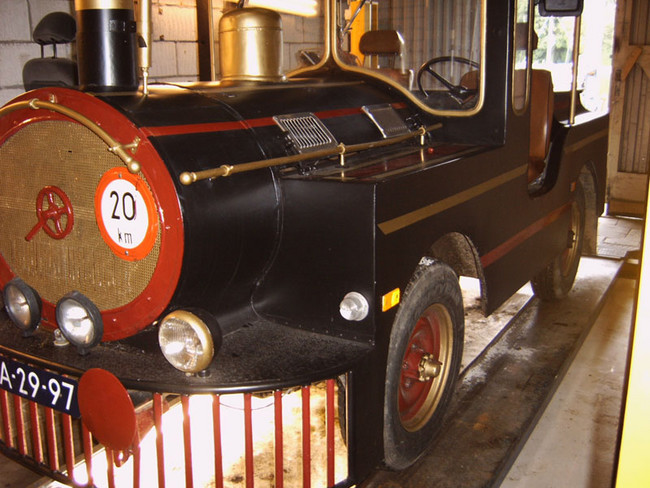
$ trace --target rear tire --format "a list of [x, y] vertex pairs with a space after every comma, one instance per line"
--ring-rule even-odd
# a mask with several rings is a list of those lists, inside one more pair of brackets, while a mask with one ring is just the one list
[[433, 261], [419, 266], [406, 289], [392, 327], [387, 363], [384, 408], [384, 459], [386, 466], [392, 469], [403, 469], [414, 463], [424, 452], [441, 426], [442, 417], [451, 398], [458, 375], [462, 353], [464, 333], [464, 319], [462, 295], [456, 274], [447, 265]]
[[571, 220], [567, 238], [567, 248], [530, 281], [534, 292], [540, 299], [549, 301], [562, 299], [568, 294], [574, 283], [583, 248], [585, 219], [585, 198], [582, 186], [578, 180], [571, 208]]

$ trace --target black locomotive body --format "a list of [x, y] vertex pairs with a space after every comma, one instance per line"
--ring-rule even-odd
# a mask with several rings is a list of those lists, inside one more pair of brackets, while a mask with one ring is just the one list
[[[315, 64], [281, 80], [231, 80], [181, 85], [153, 84], [146, 89], [98, 89], [44, 88], [21, 95], [0, 110], [1, 211], [0, 278], [7, 313], [0, 316], [0, 358], [2, 362], [2, 451], [68, 482], [81, 446], [63, 440], [67, 469], [51, 461], [57, 445], [18, 413], [29, 404], [35, 413], [42, 404], [84, 421], [83, 448], [95, 450], [85, 427], [110, 450], [139, 457], [140, 429], [110, 424], [96, 397], [101, 390], [122, 394], [95, 371], [106, 370], [126, 388], [135, 407], [151, 405], [157, 430], [165, 398], [179, 398], [185, 411], [187, 398], [204, 393], [219, 398], [242, 392], [248, 401], [259, 392], [286, 393], [324, 380], [327, 384], [327, 423], [334, 421], [334, 405], [347, 446], [348, 472], [339, 478], [329, 471], [324, 485], [359, 483], [379, 462], [399, 470], [417, 459], [436, 430], [458, 373], [463, 337], [463, 314], [458, 275], [479, 279], [484, 313], [491, 313], [529, 279], [543, 298], [560, 298], [571, 287], [581, 251], [593, 247], [596, 221], [604, 206], [607, 117], [577, 123], [546, 121], [550, 140], [538, 172], [531, 161], [532, 70], [516, 65], [517, 38], [516, 2], [476, 1], [480, 60], [465, 67], [479, 80], [456, 82], [437, 90], [426, 88], [431, 65], [417, 76], [423, 93], [410, 96], [400, 80], [356, 65], [340, 49], [337, 1], [331, 1], [324, 14], [329, 45]], [[66, 406], [64, 394], [46, 397], [19, 383], [20, 369], [37, 386], [49, 384], [41, 370], [54, 374], [55, 392], [67, 381], [76, 390]], [[522, 103], [513, 92], [521, 73], [526, 73]], [[302, 466], [302, 484], [310, 485], [309, 464]], [[309, 457], [309, 441], [302, 440], [302, 457]], [[246, 476], [253, 476], [252, 461], [246, 461]], [[28, 447], [29, 439], [45, 448]]]

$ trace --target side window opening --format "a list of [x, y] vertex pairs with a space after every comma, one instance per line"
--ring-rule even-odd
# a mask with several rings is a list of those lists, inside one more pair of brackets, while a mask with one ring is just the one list
[[[609, 101], [615, 12], [616, 4], [615, 0], [591, 0], [584, 3], [584, 9], [581, 17], [580, 42], [577, 83], [580, 104], [576, 112], [608, 113]], [[569, 109], [572, 74], [573, 42], [575, 23], [575, 17], [546, 17], [535, 15], [534, 28], [539, 37], [538, 47], [532, 53], [533, 69], [545, 69], [552, 73], [556, 102], [556, 118], [561, 121], [569, 121]]]
[[536, 37], [530, 26], [530, 0], [518, 0], [516, 4], [516, 20], [514, 28], [514, 37], [513, 41], [514, 51], [514, 60], [512, 102], [514, 113], [519, 114], [524, 113], [528, 105], [530, 94], [530, 86], [529, 82], [530, 74], [530, 55], [535, 43]]
[[[530, 80], [530, 139], [528, 179], [530, 192], [535, 193], [545, 185], [544, 180], [548, 165], [554, 119], [556, 126], [579, 124], [582, 117], [590, 118], [608, 112], [609, 83], [611, 72], [612, 37], [615, 5], [614, 0], [595, 0], [585, 3], [581, 17], [564, 17], [542, 16], [538, 9], [535, 13], [529, 53], [532, 65]], [[574, 81], [574, 65], [577, 61], [575, 84], [577, 93], [575, 105], [572, 96], [572, 85]], [[516, 111], [516, 98], [512, 100]]]
[[538, 38], [532, 27], [532, 0], [518, 0], [516, 4], [516, 21], [514, 27], [513, 45], [514, 49], [513, 60], [513, 78], [512, 101], [513, 110], [516, 115], [526, 115], [528, 107], [530, 116], [529, 125], [528, 178], [528, 183], [534, 186], [544, 173], [550, 148], [554, 101], [552, 77], [549, 71], [541, 69], [531, 69], [531, 56], [537, 46]]

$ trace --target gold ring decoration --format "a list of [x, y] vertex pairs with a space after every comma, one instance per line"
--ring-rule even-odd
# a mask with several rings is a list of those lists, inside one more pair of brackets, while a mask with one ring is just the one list
[[84, 10], [107, 9], [126, 9], [133, 10], [134, 6], [133, 0], [75, 0], [75, 11]]

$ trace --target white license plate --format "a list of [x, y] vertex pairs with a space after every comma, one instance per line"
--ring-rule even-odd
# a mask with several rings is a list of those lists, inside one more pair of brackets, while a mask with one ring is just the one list
[[39, 404], [70, 415], [76, 418], [80, 418], [77, 396], [78, 383], [76, 380], [43, 370], [0, 356], [0, 388], [14, 394], [35, 402]]

